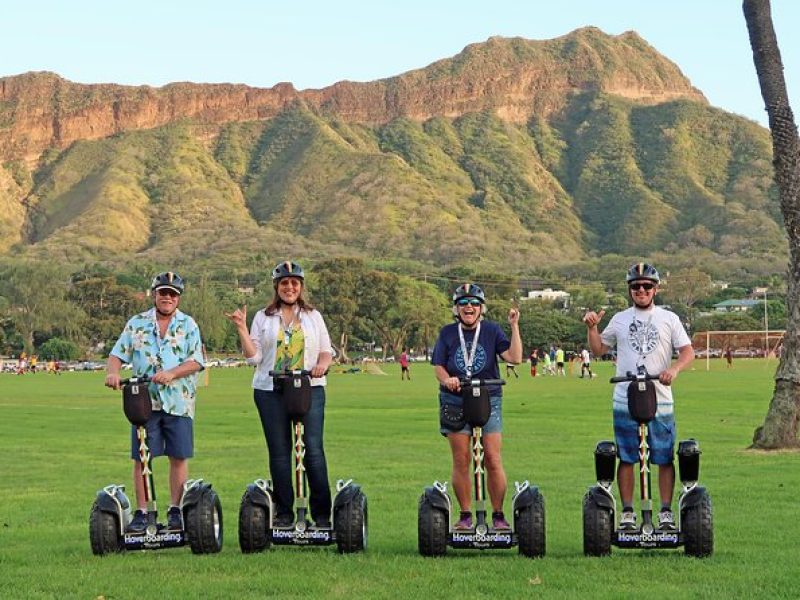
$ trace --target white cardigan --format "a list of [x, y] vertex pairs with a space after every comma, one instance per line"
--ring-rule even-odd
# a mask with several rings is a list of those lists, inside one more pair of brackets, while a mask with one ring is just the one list
[[[264, 309], [260, 309], [256, 314], [251, 325], [250, 337], [256, 348], [256, 353], [253, 357], [247, 358], [247, 363], [256, 367], [252, 385], [254, 389], [269, 391], [273, 391], [273, 379], [268, 372], [274, 368], [277, 346], [281, 329], [281, 319], [279, 313], [267, 316]], [[305, 339], [304, 352], [304, 369], [310, 370], [317, 364], [320, 353], [324, 352], [333, 353], [329, 334], [321, 313], [315, 309], [311, 311], [301, 310], [299, 316]], [[326, 377], [311, 379], [311, 386], [326, 386]]]

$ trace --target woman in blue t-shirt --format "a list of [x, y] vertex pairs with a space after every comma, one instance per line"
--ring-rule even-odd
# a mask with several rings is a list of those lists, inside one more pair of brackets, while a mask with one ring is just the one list
[[[447, 404], [461, 405], [459, 378], [499, 379], [498, 354], [506, 363], [519, 364], [522, 359], [522, 346], [519, 329], [519, 311], [513, 307], [509, 312], [508, 320], [511, 328], [511, 341], [498, 324], [483, 318], [486, 308], [484, 291], [475, 284], [465, 284], [458, 287], [453, 294], [453, 313], [458, 322], [442, 327], [434, 349], [432, 360], [440, 387], [439, 397], [440, 405]], [[507, 485], [501, 457], [502, 437], [502, 394], [500, 386], [489, 386], [491, 409], [490, 418], [483, 428], [483, 439], [489, 495], [493, 510], [493, 525], [495, 529], [511, 529], [503, 514], [503, 504]], [[472, 515], [470, 510], [471, 480], [469, 469], [471, 457], [470, 438], [473, 429], [467, 425], [456, 431], [443, 427], [439, 431], [448, 438], [453, 459], [452, 484], [462, 512], [455, 529], [471, 529]]]

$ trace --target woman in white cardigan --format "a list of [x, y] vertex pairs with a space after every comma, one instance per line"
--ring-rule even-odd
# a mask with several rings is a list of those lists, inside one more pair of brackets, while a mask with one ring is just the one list
[[247, 363], [256, 366], [253, 382], [254, 398], [260, 417], [267, 445], [276, 506], [273, 522], [276, 526], [290, 526], [293, 522], [292, 453], [291, 422], [282, 404], [280, 395], [274, 389], [270, 370], [303, 369], [311, 371], [312, 405], [304, 420], [305, 463], [310, 491], [310, 510], [312, 518], [318, 527], [330, 527], [331, 495], [323, 444], [326, 373], [332, 361], [332, 348], [329, 335], [322, 315], [304, 299], [304, 273], [299, 264], [288, 261], [278, 264], [272, 271], [274, 296], [269, 305], [256, 313], [248, 333], [246, 321], [246, 306], [226, 315], [236, 326]]

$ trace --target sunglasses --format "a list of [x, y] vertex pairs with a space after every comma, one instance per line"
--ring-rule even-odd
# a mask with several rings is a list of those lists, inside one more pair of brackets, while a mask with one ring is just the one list
[[179, 295], [175, 290], [164, 288], [156, 290], [156, 294], [160, 296], [166, 296], [175, 297]]
[[651, 283], [634, 283], [629, 285], [629, 289], [634, 291], [641, 290], [649, 291], [653, 289], [655, 285]]
[[457, 305], [461, 307], [470, 306], [476, 307], [482, 304], [480, 300], [473, 298], [462, 298], [457, 301]]

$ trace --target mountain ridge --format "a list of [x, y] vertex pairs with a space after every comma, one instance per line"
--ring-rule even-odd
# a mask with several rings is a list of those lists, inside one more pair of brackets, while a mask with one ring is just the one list
[[498, 38], [467, 46], [460, 54], [396, 76], [367, 83], [340, 82], [320, 90], [297, 91], [290, 83], [262, 89], [236, 84], [172, 84], [162, 87], [72, 84], [51, 73], [0, 78], [0, 256], [56, 260], [69, 264], [170, 260], [229, 267], [285, 256], [303, 257], [360, 256], [385, 264], [421, 265], [427, 268], [522, 272], [582, 263], [603, 255], [639, 256], [666, 253], [677, 260], [722, 265], [727, 269], [775, 268], [787, 251], [772, 175], [769, 133], [753, 122], [713, 107], [678, 69], [633, 31], [612, 37], [595, 28], [584, 28], [550, 41]]

